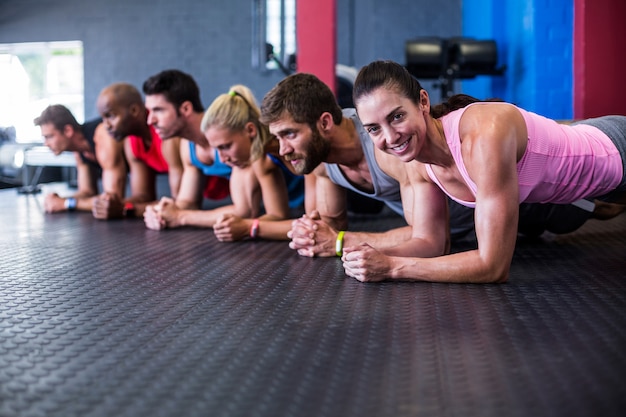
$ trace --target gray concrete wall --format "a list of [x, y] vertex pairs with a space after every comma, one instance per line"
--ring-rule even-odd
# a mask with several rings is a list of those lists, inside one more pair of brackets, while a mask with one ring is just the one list
[[[252, 35], [252, 0], [130, 0], [0, 0], [0, 43], [81, 40], [84, 46], [85, 106], [85, 118], [96, 117], [95, 100], [101, 88], [115, 81], [131, 82], [139, 88], [146, 78], [166, 68], [177, 68], [192, 74], [200, 86], [205, 106], [232, 84], [242, 83], [251, 87], [259, 100], [283, 75], [279, 72], [262, 73], [251, 66]], [[446, 0], [437, 4], [424, 0], [337, 0], [337, 55], [339, 63], [360, 67], [375, 59], [384, 58], [404, 62], [404, 42], [414, 36], [453, 36], [461, 34], [461, 0]]]

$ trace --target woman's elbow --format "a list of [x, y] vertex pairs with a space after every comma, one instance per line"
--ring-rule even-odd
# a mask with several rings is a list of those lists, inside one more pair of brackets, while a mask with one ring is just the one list
[[450, 254], [450, 243], [449, 239], [440, 238], [434, 239], [426, 239], [422, 237], [413, 237], [412, 240], [420, 243], [415, 245], [416, 248], [421, 248], [416, 256], [427, 258], [433, 258], [442, 256]]
[[479, 281], [485, 283], [489, 283], [493, 284], [504, 283], [508, 280], [509, 276], [510, 268], [510, 264], [505, 265], [498, 265], [491, 268], [488, 273], [481, 276], [484, 278]]
[[508, 279], [508, 273], [506, 274], [502, 274], [492, 275], [488, 280], [484, 281], [483, 282], [483, 283], [494, 284], [505, 283]]

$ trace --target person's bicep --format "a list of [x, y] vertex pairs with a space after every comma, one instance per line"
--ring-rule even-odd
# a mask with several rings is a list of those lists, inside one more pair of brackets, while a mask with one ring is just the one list
[[413, 182], [407, 185], [401, 185], [401, 191], [404, 215], [408, 224], [412, 226], [412, 237], [431, 240], [435, 244], [440, 245], [446, 241], [449, 233], [448, 209], [446, 195], [434, 184], [427, 181], [421, 181], [417, 182]]
[[315, 210], [317, 205], [316, 200], [316, 176], [313, 174], [308, 174], [304, 176], [304, 180], [305, 196], [304, 205], [305, 213], [310, 213]]
[[262, 198], [264, 205], [266, 215], [278, 219], [286, 219], [289, 215], [289, 202], [286, 182], [282, 170], [270, 161], [265, 161], [266, 167], [261, 163], [254, 163], [253, 169], [261, 188]]
[[399, 163], [396, 157], [385, 153], [375, 148], [376, 163], [383, 172], [397, 181], [399, 185], [404, 216], [406, 221], [412, 227], [411, 238], [425, 240], [427, 246], [437, 254], [441, 254], [447, 252], [449, 248], [449, 224], [447, 200], [443, 192], [427, 178], [424, 165], [416, 161], [405, 163]]
[[98, 194], [97, 181], [89, 165], [83, 161], [77, 152], [76, 157], [76, 164], [77, 186], [77, 192], [75, 193], [75, 197], [90, 197]]
[[519, 211], [518, 194], [516, 183], [499, 180], [500, 187], [496, 188], [492, 187], [488, 190], [482, 190], [477, 193], [475, 215], [475, 229], [478, 245], [478, 251], [481, 259], [500, 280], [505, 280], [508, 275], [508, 271], [516, 243]]
[[[316, 210], [319, 212], [321, 219], [337, 230], [345, 230], [348, 224], [347, 213], [347, 190], [331, 181], [325, 173], [325, 167], [321, 164], [316, 170], [316, 182], [315, 186], [316, 194]], [[317, 170], [324, 169], [323, 173]]]
[[406, 221], [411, 227], [410, 240], [400, 240], [394, 248], [388, 249], [386, 253], [399, 256], [435, 257], [448, 253], [450, 248], [447, 200], [444, 193], [434, 184], [421, 178], [417, 179], [418, 175], [413, 173], [411, 181], [404, 181], [400, 182], [403, 208]]
[[143, 161], [136, 158], [129, 140], [124, 140], [124, 150], [129, 169], [130, 181], [130, 187], [131, 195], [129, 199], [135, 202], [141, 202], [154, 201], [156, 198], [156, 173]]
[[[164, 140], [163, 140], [161, 144], [161, 152], [169, 167], [174, 167], [182, 170], [183, 165], [181, 153], [181, 146], [183, 142], [180, 138], [176, 137]], [[185, 141], [186, 145], [186, 149], [188, 152], [189, 148], [188, 141]]]
[[[243, 168], [236, 167], [232, 170], [229, 182], [230, 198], [232, 202], [232, 213], [239, 217], [244, 218], [256, 217], [260, 212], [260, 199], [259, 195], [260, 191], [259, 187], [251, 167]], [[252, 202], [255, 196], [257, 203], [253, 206]]]
[[103, 167], [102, 172], [102, 184], [103, 192], [114, 194], [121, 198], [123, 198], [125, 194], [127, 172], [125, 167], [121, 166], [116, 166], [112, 167]]
[[179, 192], [181, 187], [183, 175], [183, 168], [173, 168], [175, 169], [168, 168], [168, 183], [170, 191], [172, 198], [177, 199], [179, 195]]
[[162, 154], [168, 165], [168, 182], [170, 189], [171, 196], [175, 199], [177, 198], [181, 183], [184, 170], [180, 152], [180, 146], [181, 140], [177, 136], [163, 141], [161, 145]]
[[195, 166], [191, 163], [188, 146], [183, 146], [183, 142], [187, 144], [187, 140], [181, 140], [181, 159], [183, 163], [183, 171], [177, 198], [176, 199], [176, 204], [179, 208], [192, 209], [196, 209], [201, 206], [204, 186], [205, 182], [205, 178], [202, 172]]
[[104, 192], [115, 194], [122, 198], [125, 194], [127, 167], [126, 161], [124, 156], [123, 141], [119, 142], [112, 138], [106, 131], [102, 132], [101, 129], [97, 129], [95, 138], [97, 159], [102, 168], [102, 187]]

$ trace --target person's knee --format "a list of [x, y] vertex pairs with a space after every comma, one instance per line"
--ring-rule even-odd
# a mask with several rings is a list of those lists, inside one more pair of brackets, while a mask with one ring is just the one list
[[619, 203], [609, 203], [596, 200], [595, 203], [595, 208], [592, 214], [592, 218], [602, 220], [609, 220], [626, 211], [626, 202], [618, 204]]

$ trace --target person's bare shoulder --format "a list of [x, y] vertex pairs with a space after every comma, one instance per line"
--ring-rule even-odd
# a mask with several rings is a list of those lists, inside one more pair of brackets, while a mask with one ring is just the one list
[[110, 134], [107, 130], [103, 122], [102, 122], [97, 125], [97, 126], [94, 133], [94, 142], [96, 143], [106, 141], [115, 141], [115, 140]]
[[386, 174], [400, 182], [406, 178], [406, 170], [404, 166], [406, 164], [398, 160], [397, 158], [382, 151], [377, 148], [374, 148], [376, 162], [381, 170]]
[[107, 130], [104, 123], [100, 123], [96, 128], [94, 134], [94, 142], [98, 159], [103, 156], [103, 152], [107, 155], [115, 155], [122, 156], [124, 153], [124, 144], [127, 140], [116, 140]]
[[520, 110], [514, 105], [507, 103], [482, 103], [469, 107], [464, 113], [459, 122], [459, 133], [461, 140], [464, 160], [469, 172], [472, 164], [472, 159], [476, 159], [476, 165], [484, 165], [484, 161], [476, 157], [486, 151], [489, 155], [485, 157], [488, 159], [494, 156], [509, 156], [521, 158], [526, 148], [528, 134], [525, 120]]
[[189, 140], [184, 138], [180, 138], [179, 149], [179, 153], [181, 161], [184, 167], [185, 166], [193, 166], [192, 162], [191, 161], [190, 149]]
[[328, 178], [329, 178], [327, 173], [326, 166], [324, 163], [321, 163], [314, 169], [312, 173], [315, 177]]
[[163, 156], [167, 162], [171, 170], [172, 167], [177, 168], [182, 168], [181, 149], [180, 143], [182, 139], [179, 137], [173, 137], [161, 142], [161, 151]]
[[504, 128], [511, 127], [524, 124], [524, 120], [519, 109], [510, 103], [498, 102], [486, 102], [484, 103], [478, 103], [467, 108], [460, 119], [459, 126], [459, 130], [462, 139], [467, 135], [471, 134], [480, 136], [488, 132], [497, 131]]

